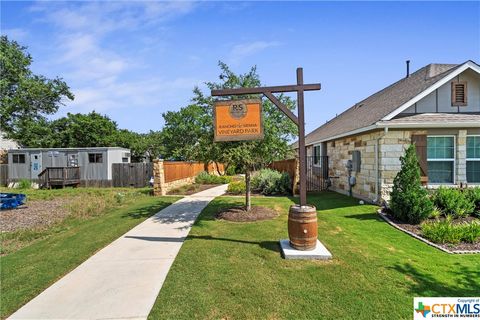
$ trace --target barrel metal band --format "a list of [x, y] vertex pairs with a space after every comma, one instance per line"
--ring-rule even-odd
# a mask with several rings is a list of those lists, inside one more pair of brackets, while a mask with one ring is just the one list
[[288, 220], [290, 221], [304, 223], [308, 223], [317, 222], [317, 218], [311, 219], [297, 219], [289, 218]]

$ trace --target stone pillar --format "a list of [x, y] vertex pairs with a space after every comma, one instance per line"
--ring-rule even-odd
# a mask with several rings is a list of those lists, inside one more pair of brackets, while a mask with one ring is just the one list
[[163, 159], [155, 159], [153, 162], [153, 173], [154, 179], [153, 192], [154, 196], [162, 196], [166, 195], [165, 180], [164, 170]]
[[467, 130], [459, 130], [457, 138], [456, 149], [456, 183], [458, 184], [467, 182], [466, 175], [466, 146]]

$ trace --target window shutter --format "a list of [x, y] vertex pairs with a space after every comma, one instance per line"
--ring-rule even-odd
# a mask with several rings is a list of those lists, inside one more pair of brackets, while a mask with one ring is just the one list
[[467, 86], [466, 82], [452, 82], [451, 85], [451, 94], [452, 106], [466, 106], [467, 104]]
[[427, 150], [427, 136], [425, 135], [412, 135], [412, 143], [415, 144], [416, 152], [419, 163], [420, 168], [421, 180], [422, 184], [426, 184], [428, 181], [428, 173]]

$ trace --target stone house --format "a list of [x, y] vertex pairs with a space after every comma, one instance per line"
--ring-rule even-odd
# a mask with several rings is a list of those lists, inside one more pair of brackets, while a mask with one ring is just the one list
[[471, 60], [461, 64], [429, 64], [404, 78], [361, 101], [310, 133], [306, 137], [307, 155], [311, 156], [313, 164], [308, 170], [315, 172], [325, 172], [325, 170], [316, 170], [321, 164], [322, 156], [328, 156], [328, 180], [330, 189], [373, 202], [388, 200], [395, 176], [400, 168], [400, 158], [411, 143], [415, 143], [421, 169], [422, 183], [429, 188], [434, 188], [440, 185], [480, 185], [480, 66]]

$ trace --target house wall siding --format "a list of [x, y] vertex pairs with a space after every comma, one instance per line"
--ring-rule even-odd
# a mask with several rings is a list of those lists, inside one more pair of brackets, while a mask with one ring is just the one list
[[[68, 166], [68, 155], [75, 154], [78, 158], [78, 165], [80, 168], [80, 177], [82, 181], [106, 181], [112, 179], [112, 163], [122, 163], [122, 155], [131, 151], [127, 149], [108, 149], [104, 148], [80, 149], [43, 149], [31, 150], [25, 149], [11, 150], [8, 154], [9, 163], [8, 168], [9, 179], [13, 181], [25, 178], [28, 179], [37, 179], [31, 176], [31, 154], [41, 154], [42, 164], [42, 168], [53, 167], [64, 167]], [[102, 154], [102, 163], [89, 163], [89, 153], [98, 153]], [[25, 154], [26, 164], [14, 164], [12, 160], [13, 154]]]
[[451, 81], [445, 84], [416, 103], [416, 105], [412, 106], [405, 110], [402, 114], [423, 113], [445, 112], [447, 113], [480, 112], [480, 76], [471, 70], [466, 70], [452, 81], [467, 81], [467, 106], [452, 106], [451, 101]]

